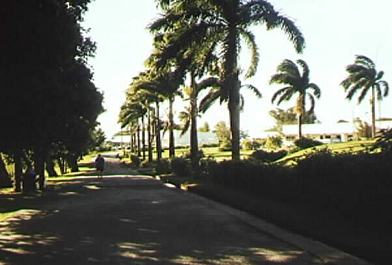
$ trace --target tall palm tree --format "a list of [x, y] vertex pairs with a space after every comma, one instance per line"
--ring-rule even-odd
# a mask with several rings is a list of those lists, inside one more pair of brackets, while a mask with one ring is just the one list
[[180, 51], [171, 49], [170, 41], [175, 38], [178, 34], [179, 27], [174, 27], [177, 29], [166, 32], [163, 34], [156, 34], [154, 40], [154, 45], [155, 49], [147, 61], [148, 66], [155, 72], [167, 71], [167, 69], [171, 69], [175, 66], [177, 68], [176, 72], [184, 77], [189, 73], [189, 86], [185, 86], [183, 90], [187, 96], [186, 100], [189, 100], [189, 121], [188, 125], [190, 129], [190, 150], [192, 165], [193, 169], [197, 170], [199, 164], [197, 126], [198, 109], [197, 105], [199, 92], [206, 87], [200, 86], [200, 82], [205, 82], [200, 80], [205, 75], [213, 75], [215, 74], [214, 70], [218, 60], [216, 55], [213, 52], [213, 47], [207, 45], [205, 46], [192, 46]]
[[272, 101], [273, 104], [276, 100], [278, 105], [284, 101], [288, 101], [296, 94], [298, 95], [296, 101], [295, 111], [298, 117], [298, 137], [302, 139], [302, 119], [306, 112], [306, 98], [310, 99], [310, 108], [309, 113], [313, 112], [315, 104], [315, 98], [320, 98], [321, 92], [320, 88], [315, 83], [311, 83], [309, 77], [309, 68], [305, 61], [301, 60], [296, 60], [297, 64], [290, 60], [285, 59], [277, 68], [277, 73], [271, 77], [270, 84], [276, 83], [286, 85], [285, 87], [281, 88], [273, 94]]
[[351, 64], [346, 67], [346, 71], [348, 72], [348, 76], [341, 83], [346, 93], [347, 93], [346, 98], [352, 100], [355, 94], [359, 93], [358, 100], [359, 105], [370, 91], [370, 97], [372, 121], [372, 137], [374, 138], [376, 134], [375, 115], [375, 103], [376, 95], [378, 100], [380, 100], [388, 95], [389, 89], [388, 83], [384, 80], [382, 80], [384, 73], [383, 71], [378, 72], [376, 69], [375, 64], [371, 59], [365, 56], [361, 55], [357, 55], [354, 64]]
[[184, 0], [180, 1], [174, 0], [161, 0], [156, 2], [164, 9], [165, 14], [149, 26], [153, 32], [165, 32], [178, 29], [170, 45], [171, 50], [185, 50], [189, 47], [212, 45], [217, 54], [221, 54], [222, 76], [222, 82], [220, 100], [228, 102], [232, 140], [232, 159], [240, 160], [240, 90], [238, 58], [240, 53], [240, 40], [244, 40], [251, 52], [251, 64], [245, 76], [250, 77], [256, 73], [259, 56], [254, 34], [248, 29], [252, 26], [264, 24], [268, 30], [276, 28], [282, 29], [293, 43], [297, 51], [302, 51], [304, 44], [304, 39], [301, 33], [291, 20], [277, 12], [269, 2], [262, 0], [249, 1], [245, 0]]

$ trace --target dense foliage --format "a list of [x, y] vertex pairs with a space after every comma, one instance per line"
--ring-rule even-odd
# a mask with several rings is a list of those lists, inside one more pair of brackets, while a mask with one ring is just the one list
[[316, 140], [309, 138], [301, 137], [303, 138], [298, 139], [294, 141], [294, 145], [300, 149], [305, 149], [310, 147], [319, 146], [317, 145], [322, 145], [322, 143]]
[[[307, 207], [326, 208], [340, 215], [365, 225], [375, 225], [374, 221], [381, 225], [385, 225], [392, 221], [387, 210], [392, 200], [392, 181], [390, 177], [392, 173], [392, 166], [390, 162], [392, 155], [389, 151], [375, 155], [366, 153], [354, 154], [332, 154], [327, 151], [322, 151], [311, 155], [307, 158], [298, 162], [298, 165], [292, 168], [271, 164], [266, 164], [255, 161], [226, 161], [212, 164], [208, 169], [208, 178], [215, 183], [271, 200], [282, 201], [303, 205]], [[377, 221], [372, 217], [377, 216]]]
[[40, 187], [44, 188], [44, 167], [45, 161], [54, 159], [59, 156], [63, 157], [73, 169], [77, 170], [76, 160], [88, 147], [92, 132], [96, 125], [96, 118], [102, 110], [102, 96], [95, 86], [92, 81], [92, 73], [87, 63], [88, 57], [92, 55], [95, 49], [94, 43], [83, 35], [84, 31], [80, 24], [83, 14], [87, 9], [88, 0], [71, 1], [61, 0], [39, 0], [33, 1], [26, 0], [22, 1], [6, 1], [0, 5], [0, 33], [3, 37], [0, 43], [0, 87], [2, 95], [0, 99], [0, 119], [4, 125], [0, 133], [0, 151], [12, 156], [15, 164], [16, 184], [16, 189], [20, 190], [20, 177], [24, 166], [34, 163], [36, 173], [40, 175]]

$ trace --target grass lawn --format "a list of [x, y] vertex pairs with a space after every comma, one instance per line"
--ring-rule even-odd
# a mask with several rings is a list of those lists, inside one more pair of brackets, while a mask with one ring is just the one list
[[345, 152], [356, 153], [364, 151], [370, 147], [374, 142], [374, 140], [363, 140], [359, 141], [355, 141], [336, 143], [325, 144], [318, 146], [305, 149], [292, 153], [275, 162], [281, 164], [288, 165], [292, 165], [296, 163], [296, 160], [300, 160], [305, 158], [309, 155], [318, 151], [323, 150], [328, 150], [334, 153], [341, 153]]

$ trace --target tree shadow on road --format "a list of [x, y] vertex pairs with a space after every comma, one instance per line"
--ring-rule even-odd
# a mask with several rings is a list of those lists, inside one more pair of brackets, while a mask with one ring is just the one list
[[229, 216], [221, 216], [204, 205], [192, 204], [189, 196], [178, 196], [178, 192], [170, 191], [162, 188], [160, 183], [144, 177], [127, 178], [113, 176], [102, 182], [90, 177], [81, 178], [72, 184], [67, 184], [52, 192], [51, 203], [41, 201], [32, 209], [0, 223], [0, 264], [8, 265], [43, 264], [195, 264], [318, 264], [318, 260], [310, 256], [302, 251], [268, 236], [260, 239], [258, 233], [250, 227], [246, 227], [245, 233], [239, 233], [233, 223], [238, 221]]

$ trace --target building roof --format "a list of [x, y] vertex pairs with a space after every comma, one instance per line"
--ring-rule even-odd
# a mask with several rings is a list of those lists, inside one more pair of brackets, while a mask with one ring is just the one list
[[[357, 131], [358, 127], [358, 123], [348, 122], [342, 123], [326, 123], [304, 124], [302, 126], [302, 135], [336, 135], [349, 134], [353, 134]], [[298, 135], [298, 127], [297, 123], [292, 125], [282, 125], [282, 133], [287, 136], [293, 136]], [[392, 129], [392, 121], [376, 121], [376, 127], [378, 130], [383, 129]]]

